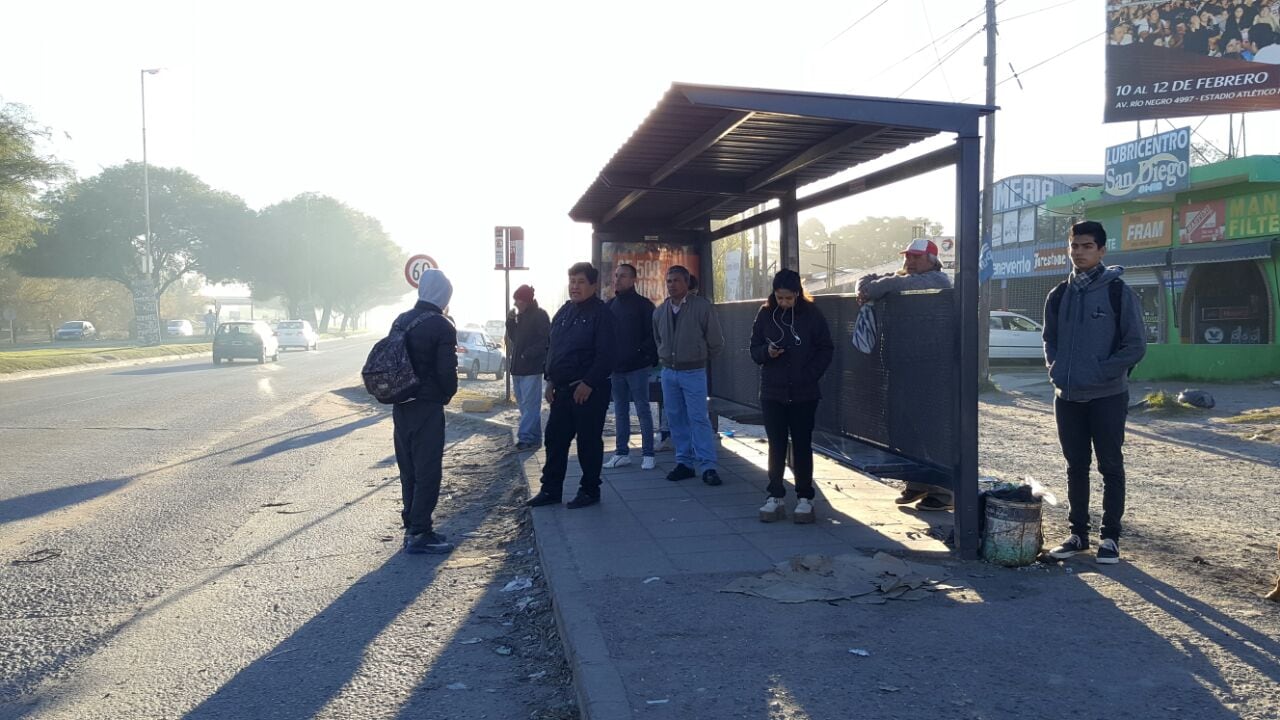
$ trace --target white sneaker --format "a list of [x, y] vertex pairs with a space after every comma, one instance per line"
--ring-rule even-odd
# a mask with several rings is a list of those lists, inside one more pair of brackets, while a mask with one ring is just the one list
[[759, 510], [759, 517], [762, 522], [773, 522], [781, 519], [785, 517], [785, 503], [783, 498], [769, 496], [764, 504]]
[[606, 469], [616, 468], [631, 464], [631, 460], [629, 455], [617, 455], [615, 454], [608, 459], [602, 466]]
[[641, 470], [650, 470], [655, 469], [656, 465], [656, 458], [652, 456], [646, 456], [642, 458]]
[[794, 522], [798, 524], [806, 524], [815, 522], [815, 513], [813, 504], [810, 499], [801, 498], [797, 502], [793, 515]]

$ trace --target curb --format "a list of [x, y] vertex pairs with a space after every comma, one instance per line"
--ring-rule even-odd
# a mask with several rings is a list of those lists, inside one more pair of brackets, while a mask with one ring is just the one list
[[[611, 659], [603, 633], [588, 601], [590, 591], [574, 569], [574, 563], [566, 545], [550, 538], [560, 535], [559, 523], [560, 513], [530, 510], [534, 531], [534, 538], [552, 602], [553, 613], [572, 674], [581, 720], [631, 720], [633, 713], [621, 676]], [[529, 484], [529, 464], [538, 469], [542, 453], [539, 449], [520, 462], [522, 478]]]
[[55, 368], [40, 370], [31, 370], [0, 374], [0, 383], [35, 378], [55, 376], [95, 370], [108, 369], [180, 360], [186, 360], [212, 356], [210, 351], [205, 352], [191, 353], [176, 355], [163, 355], [152, 357], [92, 363], [84, 363]]

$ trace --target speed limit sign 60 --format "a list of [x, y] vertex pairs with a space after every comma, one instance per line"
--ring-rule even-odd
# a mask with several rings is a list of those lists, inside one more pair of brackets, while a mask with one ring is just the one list
[[407, 281], [412, 287], [417, 288], [422, 274], [426, 269], [438, 269], [438, 264], [430, 256], [423, 254], [419, 254], [410, 258], [406, 264], [405, 269], [405, 276]]

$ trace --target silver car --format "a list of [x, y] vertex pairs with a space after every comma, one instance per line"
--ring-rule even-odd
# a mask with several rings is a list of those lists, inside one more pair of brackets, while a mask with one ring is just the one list
[[502, 379], [506, 370], [506, 361], [500, 346], [494, 342], [483, 332], [475, 330], [458, 330], [457, 335], [457, 344], [456, 351], [459, 372], [465, 373], [468, 379], [477, 379], [480, 373], [493, 373], [496, 379]]

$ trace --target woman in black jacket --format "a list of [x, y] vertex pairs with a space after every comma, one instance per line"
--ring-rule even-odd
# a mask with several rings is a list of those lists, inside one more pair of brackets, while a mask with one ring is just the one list
[[773, 279], [773, 290], [754, 321], [750, 350], [752, 357], [761, 367], [760, 399], [769, 446], [768, 499], [760, 511], [760, 519], [765, 522], [776, 521], [785, 515], [783, 476], [790, 442], [793, 447], [793, 470], [798, 501], [793, 516], [796, 523], [814, 523], [814, 500], [812, 438], [817, 406], [821, 397], [819, 382], [832, 361], [834, 346], [825, 317], [803, 289], [799, 273], [784, 268]]

